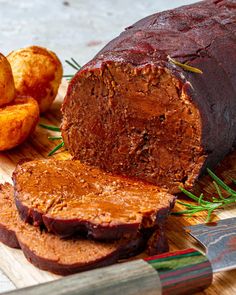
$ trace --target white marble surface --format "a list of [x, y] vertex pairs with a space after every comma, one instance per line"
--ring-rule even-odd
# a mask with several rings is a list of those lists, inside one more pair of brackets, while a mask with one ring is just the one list
[[[153, 13], [186, 4], [195, 2], [191, 0], [174, 0], [170, 1], [162, 0], [96, 0], [36, 0], [0, 0], [0, 52], [6, 54], [15, 49], [34, 44], [44, 46], [49, 48], [57, 53], [62, 61], [71, 57], [73, 57], [82, 64], [86, 62], [91, 58], [110, 40], [121, 32], [126, 27], [143, 17]], [[0, 293], [15, 287], [10, 280], [0, 271]], [[71, 71], [67, 67], [64, 72]]]

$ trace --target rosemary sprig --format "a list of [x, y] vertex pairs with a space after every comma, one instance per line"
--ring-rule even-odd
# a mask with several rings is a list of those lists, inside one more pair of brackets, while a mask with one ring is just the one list
[[45, 124], [39, 123], [39, 126], [45, 129], [54, 131], [59, 132], [60, 132], [60, 128], [55, 126]]
[[70, 66], [76, 70], [80, 70], [81, 67], [78, 63], [74, 58], [71, 58], [71, 61], [67, 60], [65, 60], [66, 63], [70, 65]]
[[[71, 58], [71, 60], [65, 60], [65, 62], [69, 65], [75, 70], [77, 71], [81, 69], [81, 67], [78, 63], [74, 58]], [[49, 125], [44, 124], [40, 123], [39, 126], [45, 129], [57, 132], [59, 132], [61, 131], [60, 128], [55, 126]], [[53, 155], [54, 153], [64, 146], [64, 142], [62, 141], [58, 144], [58, 145], [49, 152], [48, 155], [49, 156]], [[48, 139], [53, 141], [56, 140], [62, 140], [62, 137], [63, 136], [49, 136]], [[71, 77], [72, 79], [74, 75], [63, 75], [67, 80], [71, 80]]]
[[[64, 61], [74, 69], [77, 71], [78, 71], [82, 68], [81, 67], [78, 63], [74, 58], [71, 58], [71, 60], [66, 60]], [[75, 76], [71, 74], [69, 75], [63, 75], [63, 77], [67, 79], [69, 81]]]
[[[49, 125], [44, 124], [40, 123], [39, 126], [45, 129], [57, 132], [60, 132], [60, 128], [55, 126]], [[53, 155], [54, 153], [64, 146], [64, 142], [62, 141], [58, 144], [58, 145], [49, 152], [48, 155], [49, 156]], [[62, 140], [62, 137], [63, 136], [49, 136], [48, 139], [51, 140]]]
[[181, 67], [185, 70], [191, 72], [201, 74], [203, 74], [202, 70], [199, 69], [195, 67], [193, 67], [189, 65], [188, 66], [188, 62], [184, 63], [184, 64], [179, 62], [172, 58], [168, 55], [167, 57], [169, 62], [170, 62], [176, 65]]
[[48, 153], [48, 156], [51, 156], [52, 155], [57, 151], [64, 146], [64, 142], [63, 141], [59, 144]]
[[[196, 204], [191, 204], [179, 201], [176, 201], [181, 205], [185, 206], [186, 209], [181, 211], [175, 212], [172, 213], [175, 215], [186, 215], [190, 217], [195, 214], [199, 212], [206, 211], [207, 215], [206, 222], [209, 222], [211, 218], [212, 213], [217, 209], [219, 209], [236, 202], [236, 191], [231, 188], [223, 181], [209, 169], [206, 169], [213, 180], [213, 181], [218, 197], [213, 197], [211, 201], [204, 200], [204, 196], [203, 193], [198, 197], [192, 193], [181, 187], [178, 188], [187, 196], [191, 199], [198, 203]], [[228, 193], [228, 197], [223, 197], [223, 195], [221, 191], [221, 189]], [[232, 183], [236, 183], [236, 180], [232, 179]]]
[[62, 139], [62, 136], [49, 136], [48, 139], [54, 141], [54, 140], [58, 140]]

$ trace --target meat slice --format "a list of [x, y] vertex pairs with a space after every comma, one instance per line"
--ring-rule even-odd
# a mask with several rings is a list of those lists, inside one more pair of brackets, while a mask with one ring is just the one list
[[[149, 16], [129, 27], [100, 51], [95, 57], [78, 72], [71, 82], [62, 108], [63, 114], [62, 133], [65, 144], [74, 158], [114, 173], [136, 177], [169, 189], [170, 192], [177, 192], [179, 184], [190, 188], [207, 165], [212, 166], [219, 162], [231, 149], [236, 137], [236, 66], [236, 5], [234, 0], [208, 0]], [[171, 62], [168, 56], [178, 61], [203, 70], [203, 75], [187, 71]]]
[[89, 240], [81, 237], [70, 239], [62, 239], [39, 228], [23, 222], [19, 217], [15, 205], [13, 196], [14, 190], [10, 184], [0, 185], [0, 241], [11, 247], [17, 248], [21, 248], [27, 259], [33, 264], [41, 269], [62, 275], [66, 275], [99, 267], [111, 264], [116, 262], [120, 259], [127, 258], [137, 254], [144, 249], [146, 242], [143, 236], [139, 235], [132, 239], [123, 239], [118, 241], [108, 242], [101, 242]]
[[17, 212], [13, 197], [14, 191], [12, 186], [8, 183], [4, 184], [0, 184], [0, 241], [8, 246], [12, 248], [20, 248], [20, 246], [15, 232], [18, 227], [18, 212]]
[[175, 197], [153, 185], [148, 184], [143, 182], [116, 176], [103, 172], [98, 169], [81, 164], [80, 161], [51, 159], [47, 160], [27, 162], [17, 166], [13, 174], [14, 187], [15, 191], [15, 202], [22, 219], [35, 225], [45, 225], [49, 231], [62, 236], [70, 236], [77, 232], [79, 232], [96, 239], [118, 239], [122, 237], [135, 237], [140, 230], [156, 227], [156, 225], [163, 226], [171, 209], [174, 205]]
[[169, 247], [168, 240], [164, 231], [163, 228], [157, 228], [149, 239], [147, 245], [146, 252], [149, 256], [153, 256], [158, 254], [161, 253], [167, 252], [169, 251]]

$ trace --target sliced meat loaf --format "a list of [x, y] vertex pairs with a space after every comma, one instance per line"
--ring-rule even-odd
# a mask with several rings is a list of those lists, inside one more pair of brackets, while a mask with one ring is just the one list
[[[100, 51], [95, 57], [78, 72], [71, 82], [62, 108], [63, 114], [62, 133], [65, 144], [74, 158], [114, 173], [137, 177], [162, 187], [166, 187], [172, 192], [178, 191], [178, 185], [192, 186], [199, 175], [207, 165], [213, 166], [227, 154], [231, 149], [236, 137], [236, 7], [235, 0], [209, 0], [152, 15], [141, 20], [129, 27]], [[187, 71], [170, 61], [169, 57], [183, 63], [187, 62], [191, 66], [201, 69], [203, 74]]]
[[171, 209], [174, 205], [175, 197], [162, 190], [155, 186], [143, 182], [116, 176], [103, 172], [98, 169], [81, 164], [79, 161], [50, 159], [46, 160], [28, 162], [18, 165], [13, 175], [16, 205], [23, 220], [38, 225], [44, 224], [50, 232], [63, 236], [70, 236], [77, 232], [85, 234], [96, 239], [118, 239], [122, 237], [135, 237], [139, 231], [148, 228], [152, 228], [156, 226], [163, 226]]
[[14, 193], [13, 187], [8, 183], [4, 184], [0, 184], [0, 241], [8, 246], [12, 248], [20, 248], [20, 246], [17, 238], [15, 233], [19, 223], [18, 220], [18, 213], [16, 210], [16, 208], [13, 197]]
[[[17, 248], [21, 248], [27, 259], [33, 264], [41, 269], [62, 275], [66, 275], [107, 265], [114, 263], [120, 259], [127, 258], [137, 254], [144, 249], [146, 242], [143, 236], [140, 235], [133, 239], [123, 239], [118, 241], [108, 242], [101, 242], [89, 240], [84, 238], [62, 239], [39, 228], [23, 222], [19, 217], [14, 201], [13, 195], [14, 191], [10, 184], [0, 185], [0, 241], [11, 247]], [[161, 253], [164, 250], [160, 248]]]

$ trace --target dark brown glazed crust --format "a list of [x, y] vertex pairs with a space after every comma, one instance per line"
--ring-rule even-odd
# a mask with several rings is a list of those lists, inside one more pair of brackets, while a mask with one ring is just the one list
[[27, 260], [35, 266], [43, 270], [49, 271], [56, 274], [64, 276], [76, 273], [93, 269], [100, 267], [107, 266], [116, 263], [118, 260], [118, 250], [117, 253], [112, 253], [111, 255], [104, 257], [97, 261], [87, 265], [73, 264], [67, 265], [58, 263], [52, 260], [46, 259], [42, 257], [38, 256], [27, 246], [22, 243], [20, 243], [21, 248]]
[[[63, 113], [62, 134], [66, 145], [74, 158], [111, 172], [140, 178], [161, 186], [165, 186], [172, 191], [177, 191], [178, 185], [183, 184], [187, 187], [191, 187], [205, 167], [215, 165], [231, 150], [236, 138], [236, 103], [235, 99], [236, 91], [235, 81], [236, 77], [236, 5], [234, 0], [208, 0], [149, 16], [129, 27], [116, 38], [110, 42], [87, 64], [83, 67], [71, 81], [62, 109]], [[189, 106], [188, 111], [195, 112], [195, 124], [181, 133], [176, 137], [171, 137], [175, 132], [174, 126], [187, 119], [180, 114], [180, 121], [173, 122], [167, 126], [166, 133], [170, 138], [170, 142], [165, 143], [165, 154], [161, 154], [160, 161], [156, 161], [160, 147], [156, 138], [163, 125], [158, 128], [158, 120], [155, 121], [156, 129], [150, 125], [151, 121], [143, 120], [137, 129], [138, 120], [144, 115], [144, 101], [133, 123], [130, 122], [135, 106], [135, 102], [131, 107], [124, 102], [125, 98], [119, 94], [124, 90], [128, 93], [131, 84], [127, 84], [134, 74], [137, 78], [144, 77], [147, 69], [151, 72], [160, 69], [168, 73], [175, 81], [178, 91], [185, 94], [185, 99]], [[199, 68], [203, 71], [202, 75], [186, 71], [168, 61], [167, 55], [183, 63], [188, 61], [191, 66]], [[168, 165], [168, 146], [174, 154], [175, 142], [177, 147], [191, 138], [186, 144], [184, 153], [179, 152], [172, 158], [176, 160], [175, 166]], [[138, 149], [134, 152], [127, 146], [132, 140]], [[133, 135], [130, 128], [134, 125], [139, 133]], [[124, 79], [119, 81], [119, 68], [123, 73]], [[166, 159], [161, 170], [159, 169], [161, 158]], [[141, 82], [136, 86], [142, 89], [146, 82]], [[150, 92], [146, 93], [146, 101], [150, 100]], [[131, 67], [133, 75], [127, 75]], [[180, 161], [179, 168], [176, 172], [173, 167], [177, 167]], [[144, 133], [149, 128], [153, 133]], [[155, 75], [148, 74], [153, 81]], [[179, 109], [183, 109], [183, 104], [179, 103]], [[162, 135], [161, 142], [166, 139]], [[174, 109], [170, 106], [168, 111]], [[149, 113], [153, 111], [150, 106]], [[154, 138], [156, 143], [151, 143]], [[132, 98], [127, 98], [131, 102]], [[191, 157], [187, 158], [188, 153]]]
[[169, 251], [169, 246], [167, 237], [163, 228], [157, 228], [148, 241], [146, 251], [145, 251], [148, 255], [149, 256], [158, 255], [156, 254], [167, 252]]
[[13, 189], [11, 185], [8, 183], [4, 183], [6, 184], [0, 184], [0, 241], [8, 246], [12, 248], [20, 248], [15, 232], [15, 228], [14, 219], [12, 223], [11, 221], [11, 225], [9, 228], [9, 223], [8, 223], [11, 218], [15, 219], [15, 214], [13, 208], [15, 208], [15, 206], [12, 202], [12, 196], [8, 196], [9, 190], [12, 194], [13, 193]]
[[[37, 211], [22, 204], [22, 202], [15, 196], [15, 202], [21, 219], [28, 223], [38, 226], [45, 225], [49, 231], [62, 237], [68, 237], [78, 233], [86, 234], [87, 237], [91, 237], [95, 239], [103, 239], [110, 240], [122, 238], [123, 236], [130, 237], [134, 237], [139, 229], [140, 224], [123, 224], [116, 226], [115, 225], [108, 227], [98, 225], [94, 225], [89, 222], [83, 220], [77, 219], [66, 219], [68, 220], [51, 218]], [[174, 206], [175, 200], [174, 198], [172, 203], [170, 203], [168, 208], [163, 208], [158, 211], [156, 220], [154, 225], [165, 225], [167, 218]]]
[[[45, 225], [48, 230], [62, 237], [68, 237], [78, 232], [95, 239], [103, 239], [107, 240], [136, 237], [139, 230], [164, 225], [169, 214], [174, 205], [175, 197], [169, 194], [155, 186], [143, 182], [121, 177], [117, 177], [82, 164], [77, 161], [60, 161], [53, 159], [54, 160], [34, 161], [25, 163], [18, 165], [13, 174], [15, 203], [20, 215], [23, 220], [36, 226]], [[76, 182], [71, 187], [71, 184], [76, 178]], [[45, 171], [46, 175], [42, 175]]]
[[18, 240], [16, 236], [15, 231], [11, 230], [2, 224], [0, 222], [0, 241], [9, 247], [13, 248], [17, 248], [17, 249], [21, 248], [19, 244]]
[[[121, 247], [117, 247], [117, 249], [109, 254], [96, 260], [85, 264], [81, 263], [62, 264], [57, 261], [44, 258], [44, 257], [36, 255], [34, 251], [30, 247], [30, 245], [26, 245], [19, 239], [20, 248], [21, 248], [27, 260], [37, 267], [43, 270], [49, 271], [56, 274], [64, 276], [97, 268], [107, 266], [113, 264], [117, 262], [121, 259], [126, 259], [130, 257], [134, 256], [140, 253], [144, 250], [146, 243], [144, 239], [140, 236], [139, 238], [136, 237], [135, 239], [131, 240], [126, 244], [124, 243]], [[161, 246], [159, 254], [160, 252], [161, 254], [163, 250]]]
[[115, 263], [120, 260], [127, 259], [134, 256], [139, 254], [144, 250], [147, 245], [148, 240], [148, 247], [145, 252], [149, 255], [155, 255], [167, 252], [169, 248], [167, 239], [164, 231], [156, 230], [150, 238], [151, 233], [145, 233], [140, 236], [130, 240], [128, 243], [125, 243], [114, 252], [100, 259], [87, 264], [64, 264], [38, 256], [31, 250], [29, 245], [26, 245], [19, 240], [20, 247], [28, 261], [37, 267], [41, 269], [49, 271], [56, 274], [65, 276], [71, 274], [89, 270], [110, 265]]

